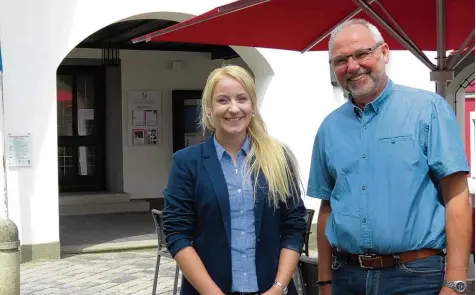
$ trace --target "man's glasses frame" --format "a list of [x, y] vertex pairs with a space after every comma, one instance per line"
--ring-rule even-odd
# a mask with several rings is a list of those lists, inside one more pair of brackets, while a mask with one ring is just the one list
[[378, 42], [373, 46], [369, 48], [367, 48], [359, 49], [352, 53], [353, 54], [338, 56], [333, 58], [329, 60], [330, 65], [334, 68], [342, 68], [347, 66], [349, 57], [351, 57], [358, 63], [362, 62], [366, 60], [374, 53], [377, 48], [384, 44], [383, 42]]

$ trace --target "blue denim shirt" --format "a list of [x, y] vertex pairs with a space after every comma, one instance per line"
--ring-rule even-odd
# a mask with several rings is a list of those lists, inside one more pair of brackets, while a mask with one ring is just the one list
[[307, 194], [324, 200], [330, 200], [332, 211], [326, 225], [326, 235], [331, 245], [352, 253], [367, 253], [390, 254], [425, 248], [444, 248], [446, 243], [445, 230], [445, 207], [437, 188], [438, 180], [455, 172], [469, 170], [460, 133], [453, 110], [446, 101], [435, 93], [394, 84], [390, 79], [385, 89], [378, 98], [361, 110], [349, 101], [330, 114], [321, 125], [315, 138]]
[[255, 260], [256, 239], [255, 232], [254, 198], [251, 177], [246, 177], [245, 157], [250, 152], [250, 139], [247, 137], [237, 157], [237, 167], [235, 167], [231, 157], [219, 143], [214, 139], [217, 155], [223, 171], [227, 185], [230, 201], [231, 223], [231, 247], [232, 269], [232, 290], [239, 292], [253, 292], [258, 290]]

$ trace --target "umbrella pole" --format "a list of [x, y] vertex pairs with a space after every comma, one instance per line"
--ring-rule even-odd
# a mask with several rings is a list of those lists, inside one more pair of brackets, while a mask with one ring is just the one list
[[436, 84], [436, 93], [446, 99], [447, 93], [447, 86], [448, 82], [453, 80], [454, 78], [454, 72], [452, 71], [446, 70], [448, 71], [440, 70], [435, 70], [437, 71], [433, 71], [430, 73], [431, 81], [434, 81]]
[[445, 27], [446, 29], [445, 12], [446, 14], [444, 0], [436, 0], [437, 10], [437, 18], [436, 16], [437, 24], [437, 61], [436, 68], [431, 74], [432, 81], [436, 81], [436, 92], [443, 97], [446, 98], [447, 90], [447, 83], [454, 79], [454, 72], [446, 68], [447, 61], [446, 48], [446, 34]]

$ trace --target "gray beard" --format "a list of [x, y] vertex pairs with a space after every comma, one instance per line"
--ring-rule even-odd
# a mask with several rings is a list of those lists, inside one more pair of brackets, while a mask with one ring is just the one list
[[368, 88], [366, 87], [359, 90], [355, 91], [348, 85], [346, 90], [355, 98], [355, 97], [370, 96], [375, 95], [378, 91], [380, 83], [379, 83], [381, 80], [379, 76], [374, 73], [371, 73], [367, 76], [372, 80], [373, 84], [373, 86]]

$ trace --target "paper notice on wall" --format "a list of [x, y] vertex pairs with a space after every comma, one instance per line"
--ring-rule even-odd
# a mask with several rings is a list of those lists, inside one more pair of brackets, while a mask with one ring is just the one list
[[135, 129], [134, 131], [133, 129], [132, 135], [133, 141], [133, 145], [144, 145], [145, 143], [145, 130], [141, 129]]
[[[128, 107], [127, 105], [129, 121], [128, 127], [129, 132], [134, 135], [129, 137], [129, 144], [135, 146], [158, 146], [160, 142], [162, 125], [161, 122], [162, 118], [161, 115], [162, 95], [160, 91], [128, 91], [127, 93]], [[139, 129], [144, 131], [144, 134], [134, 131]]]
[[133, 126], [144, 126], [145, 124], [145, 119], [144, 110], [132, 110], [132, 122]]
[[8, 165], [14, 167], [31, 166], [31, 136], [28, 132], [27, 134], [8, 134], [8, 145], [7, 149], [8, 157]]
[[78, 119], [82, 121], [90, 120], [94, 120], [94, 109], [78, 109]]
[[159, 138], [158, 137], [158, 133], [156, 128], [148, 128], [146, 132], [147, 134], [147, 139], [146, 143], [149, 145], [157, 145], [158, 143]]
[[150, 126], [157, 126], [157, 122], [158, 112], [157, 110], [146, 110], [145, 113], [145, 125]]

